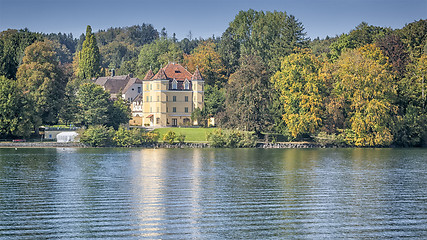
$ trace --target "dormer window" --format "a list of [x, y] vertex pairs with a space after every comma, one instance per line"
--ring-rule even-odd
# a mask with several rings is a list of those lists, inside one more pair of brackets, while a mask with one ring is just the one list
[[184, 83], [184, 88], [185, 90], [189, 90], [189, 88], [190, 84], [188, 80], [186, 79]]
[[176, 79], [173, 79], [172, 84], [172, 89], [177, 89], [177, 83]]

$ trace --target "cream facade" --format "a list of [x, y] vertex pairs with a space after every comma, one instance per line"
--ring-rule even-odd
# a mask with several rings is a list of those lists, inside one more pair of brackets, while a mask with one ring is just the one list
[[140, 122], [135, 119], [141, 117], [141, 122], [142, 126], [150, 126], [154, 127], [167, 126], [187, 126], [195, 124], [191, 120], [191, 114], [197, 108], [202, 108], [204, 99], [204, 81], [197, 69], [193, 75], [179, 64], [171, 63], [161, 69], [156, 75], [150, 70], [142, 82], [142, 91], [141, 95], [135, 98], [131, 105], [133, 118], [129, 124]]

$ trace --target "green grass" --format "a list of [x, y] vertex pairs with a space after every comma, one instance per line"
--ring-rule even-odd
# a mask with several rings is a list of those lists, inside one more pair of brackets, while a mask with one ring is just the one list
[[175, 127], [177, 128], [159, 128], [154, 130], [154, 131], [159, 133], [160, 137], [159, 141], [163, 141], [162, 140], [163, 135], [169, 131], [175, 132], [177, 136], [178, 135], [182, 134], [186, 136], [185, 141], [186, 142], [207, 142], [206, 137], [207, 135], [215, 130], [215, 128], [181, 128]]

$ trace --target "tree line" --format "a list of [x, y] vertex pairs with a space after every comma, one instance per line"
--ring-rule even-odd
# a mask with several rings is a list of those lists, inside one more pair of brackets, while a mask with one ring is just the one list
[[347, 33], [338, 36], [312, 40], [307, 38], [303, 25], [295, 16], [282, 12], [256, 11], [252, 9], [238, 13], [221, 36], [207, 39], [188, 37], [178, 41], [173, 33], [170, 37], [164, 27], [160, 32], [150, 24], [121, 28], [112, 28], [93, 33], [89, 25], [86, 33], [75, 40], [71, 34], [49, 34], [33, 33], [27, 30], [10, 30], [0, 33], [0, 59], [1, 91], [10, 91], [9, 95], [2, 94], [2, 109], [6, 109], [0, 119], [0, 135], [5, 136], [20, 136], [38, 124], [72, 123], [85, 126], [97, 123], [116, 128], [129, 117], [128, 103], [122, 100], [114, 102], [88, 80], [96, 77], [109, 75], [113, 69], [118, 74], [132, 74], [142, 79], [150, 68], [155, 72], [169, 62], [177, 62], [187, 67], [189, 71], [200, 70], [205, 80], [205, 106], [192, 114], [203, 123], [206, 118], [215, 117], [219, 127], [253, 131], [260, 137], [266, 133], [280, 134], [291, 140], [328, 138], [338, 143], [359, 146], [419, 146], [427, 143], [425, 80], [427, 44], [426, 40], [427, 20], [421, 20], [408, 24], [401, 29], [391, 29], [362, 23]]

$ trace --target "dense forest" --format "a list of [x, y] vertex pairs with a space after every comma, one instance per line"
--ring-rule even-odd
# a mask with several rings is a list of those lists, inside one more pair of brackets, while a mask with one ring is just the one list
[[150, 68], [155, 72], [169, 62], [179, 62], [193, 72], [198, 67], [205, 80], [205, 106], [192, 114], [201, 122], [210, 117], [215, 117], [219, 127], [251, 131], [260, 136], [274, 137], [279, 135], [289, 141], [302, 140], [313, 140], [353, 146], [422, 146], [427, 144], [427, 122], [425, 80], [427, 69], [427, 19], [409, 23], [400, 29], [373, 26], [363, 22], [347, 33], [333, 37], [307, 39], [303, 24], [296, 17], [285, 12], [239, 11], [222, 36], [206, 39], [189, 37], [179, 40], [164, 28], [159, 31], [150, 24], [146, 24], [103, 30], [93, 33], [91, 27], [78, 38], [65, 33], [51, 34], [37, 33], [24, 29], [19, 30], [11, 29], [0, 33], [0, 138], [27, 137], [41, 124], [74, 124], [81, 127], [99, 124], [116, 128], [129, 119], [129, 104], [121, 99], [113, 102], [101, 87], [95, 85], [89, 80], [102, 76], [110, 75], [113, 70], [118, 75], [132, 74], [142, 79]]

